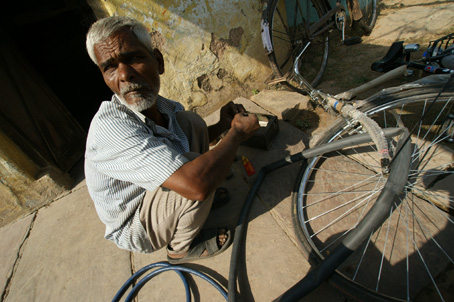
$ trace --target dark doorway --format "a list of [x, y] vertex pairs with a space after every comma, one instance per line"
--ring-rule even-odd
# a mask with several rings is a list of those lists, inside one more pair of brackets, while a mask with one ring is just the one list
[[85, 36], [89, 27], [96, 19], [90, 7], [85, 1], [75, 0], [53, 0], [41, 1], [25, 0], [23, 1], [12, 1], [0, 11], [0, 29], [2, 57], [0, 61], [3, 83], [1, 101], [0, 128], [39, 166], [44, 168], [50, 164], [68, 172], [83, 155], [86, 135], [89, 124], [101, 101], [109, 99], [112, 93], [104, 83], [99, 71], [89, 58], [85, 49]]
[[85, 48], [85, 36], [89, 27], [96, 19], [88, 4], [84, 1], [78, 0], [52, 0], [42, 1], [27, 0], [23, 1], [11, 1], [9, 5], [12, 9], [1, 9], [2, 19], [8, 23], [2, 24], [17, 47], [22, 52], [29, 62], [43, 78], [59, 99], [84, 129], [87, 130], [92, 117], [97, 110], [101, 101], [110, 98], [111, 93], [104, 83], [97, 67], [90, 61]]

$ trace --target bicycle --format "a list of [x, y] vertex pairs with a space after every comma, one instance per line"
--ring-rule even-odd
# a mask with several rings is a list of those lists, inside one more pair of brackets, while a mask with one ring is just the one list
[[[329, 282], [348, 296], [367, 301], [428, 299], [433, 291], [443, 302], [445, 294], [452, 299], [452, 292], [440, 286], [440, 278], [454, 268], [454, 243], [452, 239], [454, 232], [454, 192], [452, 185], [454, 177], [454, 96], [453, 69], [426, 65], [443, 57], [424, 58], [424, 64], [409, 60], [411, 53], [418, 48], [414, 45], [404, 46], [400, 43], [398, 49], [393, 45], [385, 58], [379, 61], [381, 68], [388, 70], [400, 65], [374, 82], [380, 83], [403, 72], [409, 67], [445, 75], [434, 75], [409, 84], [385, 89], [363, 101], [354, 102], [352, 107], [360, 112], [356, 115], [344, 112], [338, 107], [342, 100], [351, 100], [356, 94], [369, 88], [368, 84], [334, 97], [314, 89], [301, 76], [295, 62], [293, 73], [301, 88], [318, 104], [340, 116], [338, 120], [325, 131], [303, 157], [307, 158], [301, 169], [295, 185], [292, 204], [292, 216], [295, 232], [302, 248], [308, 255], [311, 263], [318, 266], [284, 295], [282, 301], [293, 295], [307, 293], [314, 280], [324, 280], [332, 273]], [[384, 133], [373, 134], [362, 122], [358, 123], [361, 113], [372, 119]], [[364, 132], [386, 138], [386, 142], [378, 142], [374, 138], [364, 141]], [[454, 53], [445, 50], [444, 57]]]
[[335, 29], [341, 31], [341, 40], [343, 44], [350, 45], [361, 42], [361, 38], [357, 36], [346, 38], [347, 25], [350, 30], [358, 24], [365, 34], [369, 34], [374, 26], [377, 18], [377, 5], [376, 0], [285, 0], [269, 0], [262, 14], [261, 31], [263, 45], [275, 77], [273, 80], [268, 81], [269, 85], [280, 83], [295, 91], [302, 92], [294, 81], [292, 69], [296, 57], [298, 57], [298, 70], [310, 84], [315, 87], [320, 82], [327, 65], [329, 48], [329, 33]]

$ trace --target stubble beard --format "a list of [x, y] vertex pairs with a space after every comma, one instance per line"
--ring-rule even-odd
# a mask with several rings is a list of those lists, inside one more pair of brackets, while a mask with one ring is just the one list
[[[124, 100], [125, 105], [132, 110], [139, 112], [141, 112], [154, 106], [157, 99], [158, 93], [154, 92], [151, 87], [147, 84], [141, 83], [131, 83], [121, 89], [121, 93], [120, 97]], [[143, 91], [132, 93], [128, 95], [128, 101], [126, 101], [125, 95], [132, 91], [136, 91], [137, 90], [143, 90]]]

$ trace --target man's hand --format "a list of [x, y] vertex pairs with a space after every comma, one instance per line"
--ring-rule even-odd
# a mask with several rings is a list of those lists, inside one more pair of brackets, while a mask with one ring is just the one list
[[226, 127], [227, 127], [225, 130], [229, 129], [234, 118], [236, 114], [241, 113], [245, 113], [246, 111], [243, 105], [241, 104], [236, 104], [231, 101], [230, 102], [223, 106], [220, 111], [220, 119], [219, 123], [220, 123]]
[[258, 124], [258, 119], [255, 115], [251, 114], [247, 114], [246, 112], [242, 112], [237, 114], [236, 114], [231, 124], [231, 131], [235, 131], [241, 136], [241, 140], [244, 141], [251, 137], [260, 127], [259, 122]]
[[232, 122], [236, 114], [241, 113], [247, 112], [242, 104], [236, 104], [231, 101], [223, 106], [220, 111], [220, 117], [219, 122], [214, 125], [210, 126], [208, 130], [209, 132], [209, 137], [210, 141], [212, 141], [219, 137], [224, 132], [232, 127]]
[[[256, 115], [246, 113], [244, 107], [230, 102], [221, 109], [221, 118], [224, 122], [229, 121], [230, 123], [227, 129], [231, 128], [224, 138], [220, 141], [218, 145], [191, 161], [185, 164], [164, 182], [163, 186], [174, 191], [191, 200], [203, 200], [223, 182], [230, 171], [230, 168], [235, 158], [236, 153], [240, 143], [253, 135], [260, 127]], [[219, 123], [210, 127], [212, 129], [213, 126], [219, 126]]]

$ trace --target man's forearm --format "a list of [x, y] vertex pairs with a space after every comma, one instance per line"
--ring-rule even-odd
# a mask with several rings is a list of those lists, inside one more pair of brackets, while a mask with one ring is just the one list
[[223, 139], [216, 147], [192, 160], [184, 165], [171, 176], [162, 186], [172, 190], [189, 199], [196, 200], [203, 200], [215, 189], [223, 182], [230, 171], [231, 166], [235, 158], [237, 150], [243, 139], [242, 134], [235, 130], [231, 129]]

